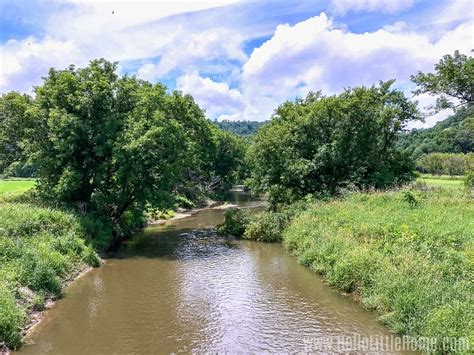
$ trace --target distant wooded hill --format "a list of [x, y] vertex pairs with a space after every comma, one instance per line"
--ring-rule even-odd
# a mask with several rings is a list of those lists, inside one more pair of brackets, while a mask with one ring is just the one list
[[220, 122], [216, 121], [213, 122], [223, 130], [228, 131], [240, 136], [244, 137], [253, 135], [262, 125], [266, 123], [265, 121], [261, 122], [257, 121], [231, 121], [225, 120]]
[[438, 123], [431, 128], [425, 129], [414, 129], [409, 132], [399, 134], [398, 144], [399, 148], [405, 149], [412, 154], [413, 158], [417, 158], [424, 154], [435, 152], [448, 153], [463, 153], [474, 152], [474, 106], [471, 106], [461, 110], [452, 116]]

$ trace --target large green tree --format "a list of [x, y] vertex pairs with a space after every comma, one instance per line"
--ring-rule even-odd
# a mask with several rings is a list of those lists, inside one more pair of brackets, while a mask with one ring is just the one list
[[392, 81], [368, 88], [362, 87], [345, 90], [341, 95], [324, 97], [319, 93], [311, 93], [303, 100], [284, 103], [277, 109], [270, 122], [258, 131], [248, 155], [252, 165], [251, 185], [258, 191], [268, 193], [272, 203], [293, 201], [308, 194], [333, 194], [342, 188], [354, 185], [360, 187], [384, 187], [411, 179], [414, 168], [413, 162], [394, 147], [397, 133], [403, 129], [408, 121], [420, 118], [415, 104], [411, 103], [401, 92], [391, 89]]
[[117, 64], [101, 59], [92, 61], [89, 66], [82, 68], [71, 66], [65, 70], [51, 69], [41, 85], [35, 88], [35, 97], [28, 111], [34, 123], [33, 134], [22, 133], [28, 137], [28, 152], [38, 168], [39, 189], [42, 194], [56, 200], [77, 206], [84, 211], [93, 211], [110, 218], [114, 224], [118, 224], [125, 212], [140, 213], [148, 205], [155, 207], [169, 207], [177, 195], [190, 193], [200, 189], [208, 193], [226, 183], [232, 182], [243, 155], [237, 138], [214, 127], [191, 97], [178, 92], [168, 93], [164, 85], [151, 83], [127, 76], [120, 77], [116, 74]]

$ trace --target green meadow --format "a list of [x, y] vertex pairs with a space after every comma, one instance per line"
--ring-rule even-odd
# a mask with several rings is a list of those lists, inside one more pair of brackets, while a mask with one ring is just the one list
[[33, 179], [7, 179], [5, 180], [0, 180], [0, 201], [19, 196], [23, 193], [31, 189], [35, 186], [36, 181]]

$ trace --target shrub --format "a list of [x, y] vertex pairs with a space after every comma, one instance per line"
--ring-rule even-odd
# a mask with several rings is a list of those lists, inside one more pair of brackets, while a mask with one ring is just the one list
[[466, 189], [473, 189], [474, 187], [474, 170], [468, 173], [464, 179], [464, 185]]
[[6, 288], [0, 287], [0, 340], [6, 341], [7, 345], [13, 348], [17, 348], [21, 343], [21, 338], [20, 329], [25, 319], [25, 312], [23, 308], [17, 306], [13, 293]]
[[271, 212], [261, 212], [251, 217], [245, 229], [243, 236], [243, 238], [253, 240], [265, 242], [277, 242], [281, 241], [282, 237], [282, 233], [287, 221], [286, 217], [283, 213]]
[[465, 154], [461, 153], [431, 153], [421, 156], [417, 161], [417, 169], [422, 172], [438, 175], [447, 175], [454, 176], [466, 174], [474, 165], [474, 153], [469, 153]]
[[250, 221], [250, 212], [246, 210], [242, 209], [228, 209], [224, 214], [224, 222], [218, 226], [218, 231], [225, 235], [231, 235], [237, 237], [242, 237], [244, 234], [247, 226]]

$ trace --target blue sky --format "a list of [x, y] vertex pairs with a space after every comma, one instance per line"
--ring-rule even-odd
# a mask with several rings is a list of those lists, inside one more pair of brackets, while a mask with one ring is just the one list
[[[133, 74], [153, 82], [162, 81], [172, 90], [176, 89], [192, 94], [211, 119], [230, 119], [267, 120], [281, 101], [304, 96], [310, 90], [321, 90], [327, 94], [339, 93], [345, 87], [374, 84], [381, 80], [396, 79], [396, 86], [410, 95], [413, 88], [408, 77], [420, 70], [429, 72], [441, 56], [457, 49], [468, 55], [474, 47], [473, 1], [469, 0], [378, 0], [258, 1], [211, 0], [207, 1], [45, 1], [0, 0], [0, 93], [12, 90], [31, 92], [33, 86], [38, 85], [50, 67], [64, 68], [73, 63], [82, 67], [92, 59], [101, 57], [120, 62], [120, 73]], [[449, 113], [443, 113], [426, 119], [424, 126], [429, 126]], [[423, 107], [434, 101], [428, 94], [416, 98]]]

